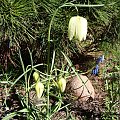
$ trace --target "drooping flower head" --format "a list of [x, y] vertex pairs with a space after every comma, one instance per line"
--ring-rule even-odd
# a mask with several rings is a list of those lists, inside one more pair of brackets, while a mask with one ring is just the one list
[[35, 88], [38, 99], [40, 99], [44, 90], [44, 87], [43, 82], [42, 84], [39, 80], [37, 83], [36, 81]]
[[66, 80], [63, 78], [59, 78], [58, 81], [58, 87], [62, 93], [63, 91], [64, 93], [66, 86]]
[[73, 38], [74, 36], [74, 38], [79, 40], [80, 41], [85, 40], [86, 39], [87, 31], [87, 22], [86, 18], [85, 18], [78, 16], [74, 16], [73, 18], [72, 16], [69, 22], [68, 30], [68, 34], [69, 40], [72, 40]]
[[44, 90], [44, 86], [43, 83], [40, 82], [40, 78], [39, 73], [35, 71], [33, 74], [33, 77], [36, 83], [35, 84], [35, 88], [38, 100], [39, 99], [40, 99]]
[[33, 77], [36, 83], [40, 78], [39, 73], [38, 72], [34, 72], [33, 75]]

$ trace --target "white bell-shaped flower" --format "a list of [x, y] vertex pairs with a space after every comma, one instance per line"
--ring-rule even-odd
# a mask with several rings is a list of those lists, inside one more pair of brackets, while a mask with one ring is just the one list
[[80, 41], [85, 40], [86, 39], [87, 31], [87, 22], [86, 18], [85, 18], [78, 16], [74, 16], [73, 18], [72, 16], [69, 22], [68, 30], [68, 34], [69, 40], [72, 40], [73, 38], [74, 36], [74, 38], [79, 40]]

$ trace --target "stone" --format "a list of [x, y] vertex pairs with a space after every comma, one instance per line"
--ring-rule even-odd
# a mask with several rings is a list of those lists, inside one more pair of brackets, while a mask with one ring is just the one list
[[80, 75], [79, 73], [80, 80], [77, 76], [72, 76], [68, 78], [67, 86], [66, 89], [67, 93], [71, 93], [69, 94], [73, 93], [71, 94], [79, 99], [78, 100], [83, 102], [86, 101], [90, 98], [94, 99], [95, 97], [95, 93], [94, 88], [91, 82], [88, 78], [88, 77], [84, 75]]

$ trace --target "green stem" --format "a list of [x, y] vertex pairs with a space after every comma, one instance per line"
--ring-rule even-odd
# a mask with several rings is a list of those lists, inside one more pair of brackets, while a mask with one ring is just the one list
[[70, 3], [66, 3], [56, 9], [51, 19], [48, 32], [48, 50], [47, 63], [48, 67], [47, 68], [47, 73], [50, 74], [50, 34], [53, 21], [56, 14], [59, 9], [63, 7], [76, 7], [74, 8], [79, 7], [100, 7], [104, 6], [104, 4], [96, 5], [91, 5], [77, 4]]
[[47, 73], [50, 74], [50, 34], [53, 21], [56, 14], [58, 10], [59, 9], [56, 9], [51, 19], [49, 27], [48, 36], [48, 51], [47, 64], [48, 65], [47, 69]]
[[[50, 22], [48, 34], [48, 51], [47, 64], [48, 65], [47, 70], [47, 74], [49, 75], [50, 73], [50, 37], [51, 27], [55, 16], [58, 10], [57, 8], [53, 15]], [[50, 115], [48, 114], [50, 113], [49, 108], [49, 98], [50, 84], [50, 75], [49, 77], [48, 75], [47, 89], [47, 118], [48, 120]]]
[[[28, 69], [17, 78], [12, 84], [9, 89], [8, 93], [9, 93], [13, 86], [24, 76], [26, 75], [24, 74], [27, 74], [30, 70], [31, 72], [31, 68]], [[33, 66], [32, 70], [33, 69], [37, 67], [45, 65], [43, 64], [38, 64], [34, 66]]]
[[50, 35], [51, 29], [53, 22], [55, 16], [58, 10], [63, 7], [76, 7], [74, 8], [79, 7], [99, 7], [104, 6], [104, 4], [98, 5], [86, 5], [76, 4], [70, 3], [67, 3], [63, 4], [63, 5], [59, 7], [55, 10], [50, 22], [48, 33], [48, 49], [47, 64], [48, 65], [47, 68], [48, 79], [47, 84], [47, 118], [48, 120], [50, 115], [48, 114], [50, 113], [49, 108], [49, 98], [50, 84], [50, 73], [51, 75], [50, 68]]
[[[29, 105], [27, 104], [29, 104], [28, 95], [29, 97], [28, 92], [28, 83], [27, 85], [28, 82], [27, 77], [27, 73], [25, 74], [24, 75], [25, 81], [25, 86], [26, 90], [24, 91], [26, 91], [25, 98], [26, 96], [26, 100], [27, 110]], [[25, 71], [25, 67], [22, 59], [20, 48], [19, 50], [19, 54], [22, 67], [24, 74], [25, 73], [26, 69]], [[28, 117], [28, 112], [27, 114], [27, 119]]]

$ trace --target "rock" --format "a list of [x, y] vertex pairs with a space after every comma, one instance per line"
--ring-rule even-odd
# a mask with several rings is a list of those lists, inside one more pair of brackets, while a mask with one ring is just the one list
[[73, 96], [78, 97], [78, 100], [83, 102], [88, 100], [90, 98], [94, 99], [95, 95], [94, 87], [93, 86], [91, 82], [88, 78], [87, 76], [81, 75], [79, 74], [80, 79], [76, 76], [70, 76], [72, 77], [68, 78], [68, 81], [66, 89], [67, 93], [71, 93], [70, 94], [72, 93]]

